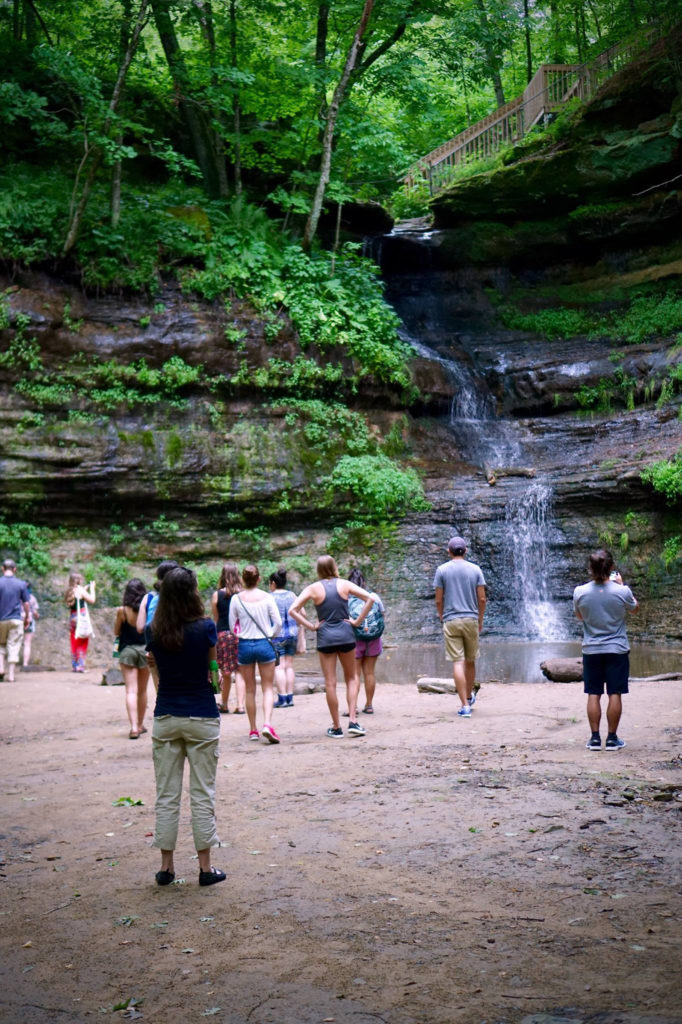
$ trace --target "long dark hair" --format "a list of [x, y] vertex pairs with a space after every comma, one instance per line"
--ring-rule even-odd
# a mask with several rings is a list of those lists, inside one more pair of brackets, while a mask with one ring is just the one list
[[219, 589], [224, 589], [228, 597], [240, 592], [243, 589], [237, 565], [232, 562], [226, 562], [223, 566], [219, 581]]
[[136, 612], [138, 611], [141, 603], [147, 592], [146, 586], [142, 580], [138, 578], [132, 578], [126, 585], [123, 596], [122, 604], [131, 608]]
[[161, 583], [159, 601], [151, 625], [152, 637], [168, 651], [176, 652], [181, 649], [184, 638], [184, 627], [189, 623], [204, 617], [204, 608], [198, 591], [196, 575], [191, 570], [179, 566], [170, 570], [165, 574]]
[[363, 589], [367, 589], [367, 586], [365, 578], [362, 572], [357, 568], [353, 568], [349, 574], [348, 579], [352, 583]]
[[589, 570], [595, 582], [605, 582], [609, 577], [614, 565], [614, 561], [612, 553], [605, 549], [599, 549], [591, 554], [589, 558]]

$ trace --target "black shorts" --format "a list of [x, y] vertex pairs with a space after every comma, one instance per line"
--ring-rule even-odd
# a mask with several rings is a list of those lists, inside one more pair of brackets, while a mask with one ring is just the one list
[[336, 653], [337, 654], [350, 652], [354, 650], [356, 646], [355, 642], [351, 643], [327, 646], [317, 648], [318, 652], [328, 654]]
[[628, 693], [629, 661], [629, 653], [596, 653], [588, 655], [583, 653], [583, 670], [584, 692], [589, 695], [603, 695], [605, 686], [608, 695]]

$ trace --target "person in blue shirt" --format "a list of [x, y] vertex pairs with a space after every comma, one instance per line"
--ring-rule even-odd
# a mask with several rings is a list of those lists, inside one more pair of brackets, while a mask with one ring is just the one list
[[625, 742], [617, 736], [617, 731], [622, 713], [622, 695], [628, 693], [629, 665], [629, 645], [625, 627], [625, 619], [628, 611], [636, 611], [638, 604], [629, 587], [623, 585], [621, 574], [614, 570], [614, 561], [611, 552], [601, 549], [591, 554], [589, 560], [590, 582], [575, 588], [573, 598], [576, 615], [583, 625], [583, 669], [584, 691], [587, 695], [587, 715], [592, 735], [586, 745], [589, 750], [601, 750], [600, 724], [601, 716], [601, 699], [605, 687], [608, 697], [606, 714], [608, 729], [605, 750], [617, 750], [625, 746]]
[[226, 874], [210, 865], [211, 848], [219, 844], [215, 816], [216, 775], [220, 729], [219, 713], [209, 678], [209, 663], [216, 658], [217, 633], [215, 623], [205, 616], [195, 574], [187, 568], [178, 566], [169, 570], [163, 578], [147, 648], [157, 668], [159, 680], [152, 735], [153, 756], [156, 782], [156, 821], [153, 845], [161, 850], [161, 870], [155, 875], [158, 886], [169, 885], [174, 879], [174, 851], [177, 839], [185, 758], [189, 763], [192, 831], [199, 862], [199, 885], [206, 886], [225, 880]]

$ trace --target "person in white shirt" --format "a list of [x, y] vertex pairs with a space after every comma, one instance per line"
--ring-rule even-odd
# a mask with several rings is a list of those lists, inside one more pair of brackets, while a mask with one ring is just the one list
[[229, 629], [235, 634], [235, 624], [239, 622], [238, 637], [238, 663], [246, 688], [245, 704], [250, 726], [249, 739], [255, 741], [260, 739], [256, 721], [256, 680], [255, 669], [258, 664], [261, 681], [264, 723], [261, 730], [263, 736], [269, 743], [278, 744], [281, 740], [271, 724], [274, 695], [273, 689], [276, 660], [276, 651], [271, 639], [281, 630], [282, 620], [276, 603], [271, 595], [258, 588], [259, 570], [255, 565], [247, 565], [241, 573], [245, 589], [232, 597], [229, 610]]

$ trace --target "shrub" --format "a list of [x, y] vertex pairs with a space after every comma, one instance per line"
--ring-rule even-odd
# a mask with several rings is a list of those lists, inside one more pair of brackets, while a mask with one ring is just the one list
[[11, 557], [16, 561], [19, 575], [23, 576], [30, 575], [45, 576], [52, 568], [50, 550], [52, 531], [46, 528], [23, 522], [8, 523], [0, 517], [0, 554], [2, 558]]
[[429, 506], [425, 500], [421, 482], [415, 470], [401, 468], [384, 454], [376, 455], [344, 456], [337, 462], [328, 480], [328, 488], [331, 496], [337, 499], [340, 492], [349, 496], [346, 503], [348, 510], [353, 512], [357, 520], [373, 521], [378, 522], [387, 518], [392, 514], [426, 510]]
[[642, 471], [641, 475], [642, 481], [653, 487], [656, 492], [663, 494], [669, 503], [673, 504], [682, 500], [682, 449], [670, 460], [662, 460], [652, 464]]

